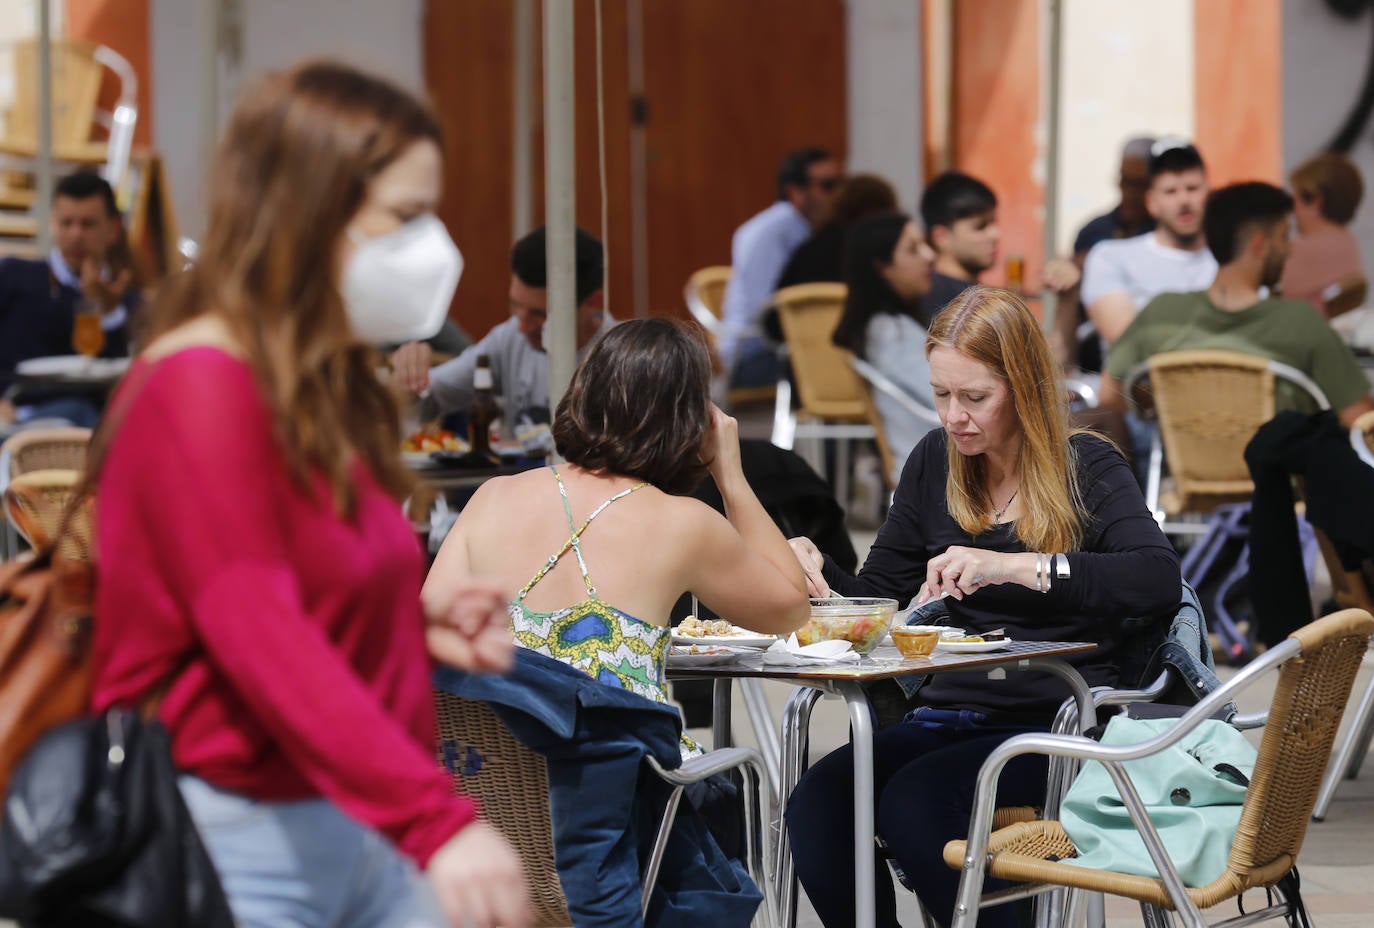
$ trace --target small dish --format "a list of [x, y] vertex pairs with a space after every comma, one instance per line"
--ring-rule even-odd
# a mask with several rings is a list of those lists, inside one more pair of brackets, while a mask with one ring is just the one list
[[757, 649], [747, 648], [697, 645], [675, 646], [670, 650], [667, 660], [668, 664], [675, 666], [699, 666], [724, 664], [736, 661], [748, 654], [757, 653]]
[[1005, 648], [1013, 642], [1008, 638], [1002, 640], [974, 642], [956, 641], [942, 638], [938, 643], [938, 649], [944, 651], [963, 654], [972, 653], [983, 653]]
[[691, 636], [679, 634], [675, 628], [672, 632], [672, 642], [674, 646], [689, 646], [698, 645], [757, 650], [768, 648], [777, 640], [776, 636], [757, 633], [738, 628], [736, 634], [726, 635]]
[[942, 630], [940, 626], [913, 625], [893, 627], [890, 632], [893, 643], [905, 658], [920, 658], [929, 657], [936, 647], [940, 639]]

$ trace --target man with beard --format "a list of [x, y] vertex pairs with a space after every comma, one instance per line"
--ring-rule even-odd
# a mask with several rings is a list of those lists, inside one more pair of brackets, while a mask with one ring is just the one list
[[[1154, 298], [1133, 320], [1111, 349], [1101, 384], [1100, 405], [1124, 411], [1126, 405], [1120, 383], [1134, 368], [1154, 354], [1185, 349], [1220, 349], [1260, 356], [1287, 364], [1310, 376], [1328, 397], [1343, 426], [1348, 428], [1360, 414], [1374, 408], [1370, 385], [1349, 349], [1310, 302], [1268, 297], [1265, 290], [1278, 282], [1289, 252], [1289, 228], [1295, 202], [1288, 193], [1267, 183], [1248, 182], [1219, 189], [1206, 200], [1205, 240], [1220, 266], [1209, 288], [1199, 292], [1162, 294]], [[1280, 405], [1294, 406], [1296, 397], [1280, 395]]]
[[1206, 287], [1216, 275], [1217, 263], [1206, 247], [1202, 231], [1207, 185], [1204, 163], [1196, 147], [1174, 138], [1157, 141], [1151, 150], [1146, 208], [1157, 224], [1155, 230], [1130, 239], [1100, 242], [1089, 252], [1083, 272], [1082, 297], [1088, 316], [1108, 347], [1127, 329], [1137, 312], [1159, 294], [1195, 291]]

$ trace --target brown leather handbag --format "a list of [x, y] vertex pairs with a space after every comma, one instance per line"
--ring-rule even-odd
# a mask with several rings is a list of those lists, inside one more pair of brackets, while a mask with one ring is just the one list
[[9, 519], [36, 546], [34, 553], [0, 564], [0, 795], [4, 794], [14, 767], [43, 732], [88, 712], [92, 676], [91, 645], [94, 568], [91, 562], [65, 554], [60, 543], [74, 519], [86, 517], [86, 507], [80, 501], [68, 510], [55, 537], [48, 538], [32, 514], [33, 504], [22, 497], [23, 491], [9, 487], [4, 493], [4, 508]]

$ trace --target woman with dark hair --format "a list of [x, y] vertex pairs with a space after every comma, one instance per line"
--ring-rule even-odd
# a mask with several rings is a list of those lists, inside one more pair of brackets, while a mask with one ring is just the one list
[[[623, 322], [606, 332], [581, 363], [557, 409], [552, 429], [557, 450], [568, 463], [485, 482], [463, 509], [436, 560], [424, 588], [425, 599], [443, 603], [467, 577], [488, 577], [520, 592], [508, 610], [518, 644], [571, 664], [594, 678], [659, 702], [667, 702], [664, 675], [671, 607], [686, 590], [726, 620], [766, 633], [787, 633], [810, 617], [804, 578], [787, 542], [743, 478], [736, 422], [709, 402], [710, 359], [702, 338], [679, 323], [657, 318]], [[726, 517], [688, 494], [710, 472], [725, 500]]]
[[[923, 298], [930, 288], [933, 254], [914, 224], [906, 214], [892, 212], [861, 220], [852, 227], [846, 239], [845, 267], [846, 299], [844, 311], [832, 337], [833, 343], [870, 363], [897, 386], [933, 410], [933, 402], [925, 350], [926, 328], [931, 320], [924, 317]], [[898, 468], [918, 442], [933, 426], [918, 418], [892, 398], [880, 392], [874, 396]]]
[[847, 234], [854, 224], [865, 217], [894, 210], [897, 206], [895, 190], [884, 178], [871, 174], [857, 174], [845, 178], [829, 207], [826, 217], [812, 235], [793, 251], [777, 281], [775, 289], [813, 282], [841, 282], [844, 277], [844, 253]]
[[237, 923], [244, 926], [524, 926], [531, 920], [522, 869], [514, 852], [434, 760], [435, 718], [428, 653], [471, 670], [503, 670], [513, 662], [499, 588], [473, 581], [421, 606], [422, 559], [399, 505], [411, 486], [399, 456], [399, 410], [375, 372], [375, 344], [431, 336], [445, 317], [462, 259], [434, 212], [441, 193], [440, 131], [430, 108], [404, 90], [343, 65], [313, 62], [269, 76], [246, 92], [229, 122], [210, 173], [208, 227], [195, 266], [163, 286], [144, 348], [109, 407], [113, 436], [97, 468], [97, 587], [93, 709], [139, 704], [157, 692], [187, 806], [214, 862]]
[[[957, 297], [933, 320], [926, 346], [936, 404], [944, 428], [926, 435], [907, 461], [889, 513], [858, 576], [843, 574], [805, 538], [792, 540], [813, 595], [879, 596], [922, 601], [944, 596], [953, 623], [975, 634], [1002, 628], [1010, 639], [1096, 641], [1098, 649], [1070, 659], [1091, 685], [1117, 685], [1123, 619], [1170, 614], [1178, 605], [1181, 583], [1178, 557], [1149, 512], [1130, 468], [1113, 446], [1093, 433], [1069, 430], [1064, 391], [1046, 339], [1026, 305], [1009, 291], [973, 286]], [[966, 837], [976, 774], [991, 750], [1016, 733], [1047, 730], [1067, 691], [1059, 680], [1042, 674], [1008, 673], [1003, 680], [971, 673], [935, 675], [918, 693], [918, 706], [901, 722], [876, 733], [873, 760], [877, 830], [922, 902], [941, 924], [950, 924], [959, 877], [941, 858], [947, 840]], [[798, 875], [823, 923], [831, 928], [853, 924], [852, 840], [853, 805], [834, 798], [853, 795], [853, 758], [847, 746], [821, 759], [804, 775], [787, 803], [787, 822]], [[1038, 805], [1044, 799], [1047, 766], [1041, 755], [1014, 758], [998, 783], [999, 805]], [[879, 926], [896, 926], [894, 890], [883, 868], [875, 889]], [[1015, 911], [1003, 905], [979, 913], [982, 925], [1015, 926]]]

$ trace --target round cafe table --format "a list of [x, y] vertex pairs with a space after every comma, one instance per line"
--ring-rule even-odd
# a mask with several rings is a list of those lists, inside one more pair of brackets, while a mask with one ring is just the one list
[[35, 358], [22, 361], [15, 368], [14, 384], [23, 387], [59, 387], [69, 390], [85, 390], [103, 393], [113, 387], [128, 369], [131, 358], [89, 358], [79, 355], [64, 355]]

